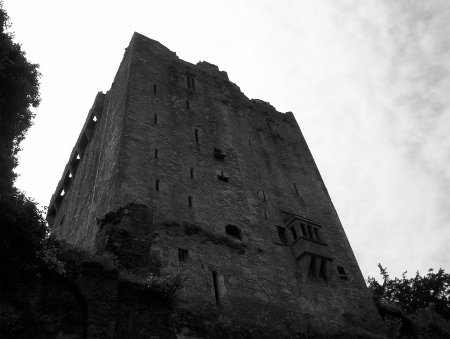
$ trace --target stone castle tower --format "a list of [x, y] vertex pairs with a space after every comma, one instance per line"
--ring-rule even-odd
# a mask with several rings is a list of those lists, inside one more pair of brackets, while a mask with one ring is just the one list
[[[179, 59], [175, 54], [156, 41], [135, 33], [126, 51], [111, 88], [106, 94], [98, 93], [50, 203], [47, 219], [54, 233], [60, 238], [91, 252], [110, 251], [130, 266], [142, 264], [147, 257], [158, 257], [165, 269], [183, 273], [186, 279], [180, 292], [179, 307], [191, 313], [192, 319], [220, 320], [226, 323], [238, 323], [245, 328], [265, 328], [289, 335], [311, 331], [317, 333], [379, 333], [380, 320], [366, 289], [363, 277], [322, 179], [293, 114], [277, 112], [268, 102], [248, 99], [218, 66], [203, 61], [194, 65]], [[109, 211], [121, 211], [123, 217], [117, 219], [115, 214]]]

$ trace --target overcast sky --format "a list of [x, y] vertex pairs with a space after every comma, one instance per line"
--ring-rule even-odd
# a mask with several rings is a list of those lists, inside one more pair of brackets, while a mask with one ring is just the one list
[[22, 145], [17, 185], [43, 205], [47, 205], [59, 179], [97, 92], [108, 90], [132, 35], [136, 31], [160, 42], [177, 53], [179, 57], [193, 63], [203, 60], [219, 65], [247, 96], [270, 102], [279, 112], [293, 111], [311, 149], [364, 275], [378, 275], [377, 263], [381, 262], [395, 276], [407, 270], [411, 275], [418, 269], [423, 275], [429, 267], [450, 269], [450, 2], [446, 0], [288, 0], [114, 1], [5, 0], [4, 6], [10, 16], [16, 36], [31, 61], [40, 64], [42, 102], [36, 113], [35, 123]]

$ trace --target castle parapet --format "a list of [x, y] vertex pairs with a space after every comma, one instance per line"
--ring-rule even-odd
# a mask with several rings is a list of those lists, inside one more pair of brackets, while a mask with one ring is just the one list
[[55, 191], [51, 198], [49, 205], [46, 219], [50, 226], [52, 226], [55, 217], [63, 201], [64, 197], [70, 188], [72, 182], [76, 174], [78, 166], [84, 154], [90, 140], [91, 140], [97, 124], [101, 117], [103, 109], [105, 97], [104, 93], [98, 91], [92, 107], [83, 126], [82, 130], [72, 151], [69, 160], [64, 169], [62, 177], [59, 182]]

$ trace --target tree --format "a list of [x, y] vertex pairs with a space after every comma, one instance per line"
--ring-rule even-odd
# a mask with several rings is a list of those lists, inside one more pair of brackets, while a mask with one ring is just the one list
[[9, 31], [10, 25], [9, 18], [6, 12], [3, 8], [3, 2], [0, 0], [0, 194], [8, 194], [12, 189], [15, 178], [14, 169], [17, 165], [17, 154], [20, 149], [20, 144], [32, 122], [34, 115], [29, 107], [37, 107], [40, 101], [39, 90], [39, 79], [40, 75], [37, 64], [32, 64], [26, 59], [25, 52], [21, 50], [21, 46], [13, 41], [13, 34]]
[[20, 149], [20, 143], [24, 138], [26, 132], [31, 125], [34, 116], [29, 107], [36, 107], [39, 103], [39, 78], [38, 65], [29, 63], [19, 44], [13, 42], [13, 34], [8, 31], [10, 27], [9, 18], [3, 7], [3, 2], [0, 0], [0, 290], [6, 278], [11, 279], [12, 275], [21, 271], [25, 271], [39, 259], [37, 253], [41, 251], [48, 231], [44, 220], [34, 201], [27, 197], [13, 186], [15, 175], [13, 171], [17, 164], [17, 154]]
[[381, 284], [374, 277], [368, 277], [367, 283], [370, 291], [376, 302], [383, 303], [391, 303], [399, 305], [405, 313], [411, 314], [420, 309], [434, 306], [435, 311], [446, 319], [450, 321], [450, 274], [446, 273], [443, 269], [439, 269], [436, 273], [431, 267], [426, 275], [422, 276], [417, 271], [415, 276], [411, 278], [406, 277], [406, 272], [403, 273], [401, 278], [397, 278], [391, 279], [386, 268], [383, 268], [381, 264], [378, 264], [383, 280]]

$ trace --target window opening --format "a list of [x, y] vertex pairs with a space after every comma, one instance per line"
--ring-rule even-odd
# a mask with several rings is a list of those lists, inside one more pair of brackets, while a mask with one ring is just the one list
[[314, 237], [315, 235], [315, 240], [320, 241], [320, 239], [318, 233], [318, 229], [314, 228], [313, 227]]
[[267, 201], [265, 193], [263, 190], [260, 190], [259, 193], [259, 198], [263, 200], [263, 201]]
[[299, 192], [297, 187], [295, 183], [293, 185], [297, 196], [299, 196]]
[[266, 211], [264, 211], [264, 219], [267, 220], [268, 219]]
[[91, 119], [95, 122], [99, 121], [98, 120], [96, 116], [94, 115], [93, 119]]
[[77, 154], [76, 159], [78, 160], [82, 159], [81, 158], [80, 154]]
[[190, 103], [187, 99], [186, 104], [186, 109], [189, 110], [190, 108]]
[[188, 198], [188, 206], [191, 207], [193, 206], [193, 198], [194, 197], [190, 196]]
[[300, 224], [303, 236], [308, 237], [306, 229], [306, 225], [302, 223]]
[[315, 277], [316, 275], [316, 258], [315, 256], [311, 256], [310, 264], [308, 274], [309, 277]]
[[62, 217], [60, 222], [59, 225], [62, 225], [65, 219], [65, 215], [62, 216], [64, 217]]
[[249, 146], [253, 145], [252, 144], [251, 139], [248, 140]]
[[294, 226], [293, 226], [289, 228], [291, 229], [290, 230], [292, 234], [294, 240], [297, 239], [297, 233]]
[[308, 233], [310, 239], [314, 239], [313, 234], [312, 228], [311, 225], [307, 225]]
[[226, 156], [221, 149], [217, 148], [214, 148], [214, 157], [221, 160], [225, 158]]
[[280, 240], [282, 244], [287, 245], [287, 241], [285, 232], [285, 228], [281, 227], [278, 226], [277, 228], [279, 239]]
[[159, 151], [160, 150], [156, 149], [154, 151], [154, 158], [157, 159], [158, 159]]
[[154, 124], [156, 125], [158, 122], [158, 116], [155, 112], [154, 117]]
[[178, 248], [178, 256], [179, 262], [186, 262], [188, 255], [188, 250], [186, 249]]
[[217, 176], [219, 180], [224, 182], [228, 182], [229, 178], [225, 175], [223, 171], [221, 171], [221, 173]]
[[319, 274], [319, 278], [321, 278], [326, 281], [328, 280], [327, 267], [328, 264], [326, 259], [321, 259]]
[[195, 132], [195, 141], [198, 142], [199, 142], [199, 131], [197, 128], [193, 131]]
[[190, 168], [190, 178], [193, 179], [194, 179], [194, 168]]
[[60, 195], [62, 198], [65, 194], [65, 190], [63, 188], [60, 193]]
[[71, 172], [70, 174], [69, 172], [69, 178], [72, 178], [73, 177]]
[[187, 77], [187, 85], [188, 89], [193, 90], [191, 91], [195, 91], [195, 76], [188, 74]]
[[344, 267], [340, 266], [337, 266], [337, 270], [339, 275], [342, 280], [348, 280], [348, 278], [345, 270]]
[[153, 92], [156, 96], [157, 92], [157, 87], [156, 83], [153, 87]]
[[213, 281], [214, 290], [215, 294], [216, 304], [219, 305], [220, 303], [219, 285], [218, 282], [218, 272], [216, 271], [212, 271]]
[[231, 236], [240, 240], [241, 238], [241, 231], [237, 226], [233, 225], [228, 225], [225, 227], [226, 233], [226, 234]]
[[155, 183], [155, 187], [156, 191], [159, 191], [160, 189], [160, 180], [158, 179], [156, 179]]

